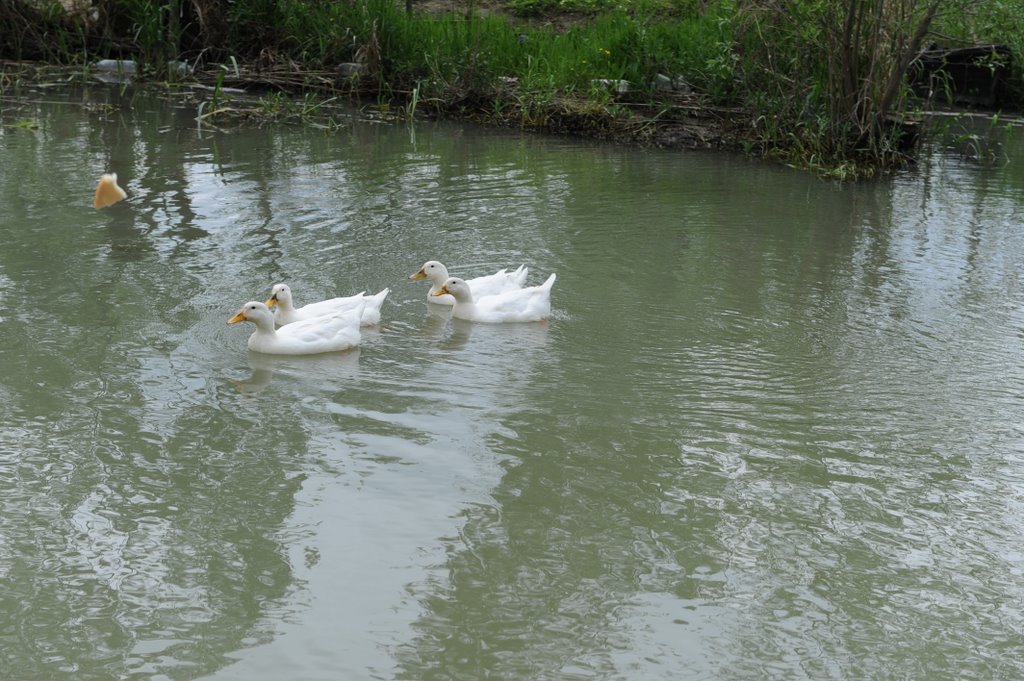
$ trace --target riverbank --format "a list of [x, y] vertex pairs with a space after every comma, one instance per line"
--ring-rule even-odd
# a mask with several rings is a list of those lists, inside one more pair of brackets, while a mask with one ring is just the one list
[[[393, 0], [362, 0], [350, 3], [169, 1], [167, 12], [154, 13], [150, 4], [128, 0], [115, 10], [89, 11], [90, 0], [77, 0], [66, 14], [54, 17], [50, 32], [40, 30], [33, 6], [42, 0], [12, 0], [0, 14], [0, 27], [18, 39], [0, 48], [0, 56], [72, 65], [83, 78], [91, 78], [100, 58], [133, 64], [135, 82], [165, 83], [169, 88], [197, 86], [213, 93], [203, 115], [209, 120], [238, 113], [224, 102], [234, 88], [268, 99], [247, 114], [273, 118], [322, 109], [321, 102], [344, 98], [392, 115], [457, 117], [500, 126], [670, 148], [728, 148], [771, 157], [841, 179], [867, 176], [912, 163], [918, 126], [912, 121], [922, 101], [909, 85], [908, 72], [936, 21], [950, 21], [937, 13], [940, 3], [897, 0], [904, 12], [896, 16], [874, 16], [865, 2], [795, 3], [788, 9], [751, 2], [661, 0], [633, 3], [574, 3], [431, 0], [407, 3]], [[942, 98], [941, 87], [930, 89], [925, 98]], [[848, 31], [849, 22], [862, 22], [854, 35]], [[14, 82], [30, 70], [18, 65]]]
[[220, 65], [183, 69], [172, 82], [155, 77], [130, 60], [102, 60], [73, 68], [37, 62], [0, 61], [0, 90], [13, 91], [20, 85], [53, 86], [104, 83], [120, 86], [140, 86], [172, 92], [189, 91], [197, 106], [197, 119], [208, 125], [259, 124], [282, 121], [332, 123], [332, 104], [356, 105], [377, 115], [395, 118], [457, 118], [495, 126], [529, 130], [533, 132], [575, 136], [664, 149], [714, 149], [741, 150], [753, 142], [743, 130], [747, 114], [742, 109], [709, 105], [692, 93], [668, 89], [655, 95], [609, 91], [610, 99], [599, 104], [576, 97], [552, 98], [545, 107], [523, 106], [524, 96], [515, 79], [504, 81], [502, 90], [486, 97], [466, 96], [450, 100], [420, 96], [413, 90], [389, 88], [389, 99], [381, 101], [378, 83], [348, 74], [356, 64], [344, 64], [336, 70], [306, 70], [293, 63], [264, 65], [233, 62], [229, 68]]

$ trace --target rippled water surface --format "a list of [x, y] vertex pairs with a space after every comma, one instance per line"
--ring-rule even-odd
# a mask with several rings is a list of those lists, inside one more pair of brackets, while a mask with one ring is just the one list
[[[0, 136], [0, 404], [0, 677], [20, 680], [207, 679], [248, 681], [366, 679], [992, 679], [1024, 676], [1024, 368], [1024, 148], [1008, 138], [1005, 164], [976, 165], [937, 149], [914, 172], [871, 184], [836, 186], [795, 171], [724, 155], [646, 151], [447, 124], [349, 122], [337, 132], [297, 127], [196, 131], [195, 106], [97, 89], [68, 97], [43, 90], [2, 104]], [[391, 287], [381, 326], [366, 330], [359, 350], [287, 359], [247, 352], [248, 329], [225, 324], [245, 300], [263, 300], [280, 280], [291, 284], [299, 303]], [[460, 322], [426, 302], [426, 286], [406, 277], [434, 257], [470, 277], [526, 262], [534, 285], [557, 271], [551, 321], [494, 327]], [[105, 170], [115, 170], [131, 198], [102, 212], [90, 207], [95, 180]]]

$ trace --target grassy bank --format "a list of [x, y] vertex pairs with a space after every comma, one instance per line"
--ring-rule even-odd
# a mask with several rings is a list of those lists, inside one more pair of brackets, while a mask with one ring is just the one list
[[7, 0], [0, 10], [0, 34], [13, 37], [1, 46], [3, 58], [85, 65], [101, 58], [134, 59], [144, 77], [164, 82], [195, 78], [220, 88], [240, 84], [322, 97], [352, 96], [407, 113], [465, 116], [494, 123], [665, 145], [735, 146], [842, 177], [864, 176], [909, 162], [913, 154], [904, 120], [920, 104], [905, 78], [915, 56], [930, 41], [1022, 41], [1022, 1], [966, 2], [958, 0], [515, 0], [500, 3], [487, 0], [235, 0], [64, 0], [70, 11], [56, 0]]

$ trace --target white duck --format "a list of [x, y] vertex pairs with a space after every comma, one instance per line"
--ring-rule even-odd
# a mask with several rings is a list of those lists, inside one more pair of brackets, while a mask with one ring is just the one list
[[[522, 264], [513, 273], [504, 268], [493, 274], [465, 280], [476, 299], [510, 290], [520, 289], [526, 280], [529, 269]], [[429, 302], [448, 305], [455, 305], [455, 298], [450, 295], [437, 293], [440, 289], [451, 276], [444, 264], [437, 261], [427, 261], [420, 270], [410, 275], [408, 279], [430, 279], [432, 285], [427, 297]]]
[[302, 321], [298, 321], [275, 330], [274, 315], [265, 303], [252, 300], [227, 321], [229, 325], [248, 320], [256, 325], [256, 331], [248, 338], [248, 349], [269, 354], [296, 355], [341, 351], [358, 345], [361, 341], [360, 320], [365, 302], [349, 310]]
[[308, 304], [300, 308], [295, 308], [290, 287], [282, 283], [273, 286], [272, 295], [265, 303], [268, 307], [273, 308], [276, 325], [283, 326], [298, 321], [353, 309], [361, 303], [365, 303], [362, 315], [361, 324], [365, 326], [378, 324], [381, 318], [380, 309], [391, 289], [387, 288], [372, 296], [365, 296], [363, 292], [352, 296], [335, 298]]
[[550, 316], [550, 292], [557, 276], [553, 272], [544, 283], [538, 286], [522, 288], [476, 299], [465, 281], [458, 278], [449, 278], [435, 295], [452, 295], [456, 301], [452, 311], [454, 317], [471, 321], [491, 323], [540, 321]]

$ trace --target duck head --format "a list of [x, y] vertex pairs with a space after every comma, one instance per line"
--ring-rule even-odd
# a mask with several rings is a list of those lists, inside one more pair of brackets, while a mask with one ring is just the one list
[[255, 301], [250, 301], [243, 306], [237, 313], [228, 320], [227, 324], [234, 324], [246, 321], [254, 323], [258, 326], [263, 326], [269, 323], [273, 329], [273, 314], [265, 303]]
[[450, 294], [459, 302], [472, 302], [472, 295], [469, 286], [462, 278], [450, 277], [445, 281], [443, 285], [437, 292], [433, 293], [434, 296], [440, 296], [446, 294]]
[[287, 284], [275, 284], [272, 289], [272, 296], [266, 300], [265, 305], [269, 308], [279, 305], [287, 310], [292, 304], [292, 299], [290, 289]]
[[445, 266], [441, 263], [437, 261], [426, 261], [420, 270], [410, 275], [409, 278], [415, 280], [426, 278], [437, 284], [443, 283], [448, 278], [448, 272]]

